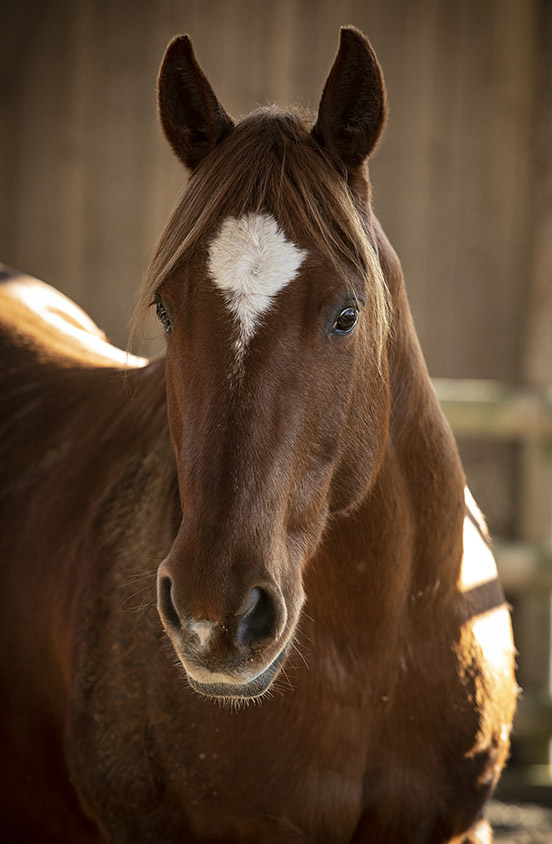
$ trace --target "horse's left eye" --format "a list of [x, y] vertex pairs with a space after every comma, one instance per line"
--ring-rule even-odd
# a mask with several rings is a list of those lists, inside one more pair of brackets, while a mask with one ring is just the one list
[[172, 327], [171, 321], [160, 296], [157, 293], [154, 298], [154, 301], [156, 309], [156, 314], [159, 320], [163, 326], [166, 332], [170, 332]]
[[359, 312], [357, 308], [351, 306], [342, 310], [335, 322], [333, 326], [334, 332], [338, 334], [349, 334], [355, 326], [358, 318]]

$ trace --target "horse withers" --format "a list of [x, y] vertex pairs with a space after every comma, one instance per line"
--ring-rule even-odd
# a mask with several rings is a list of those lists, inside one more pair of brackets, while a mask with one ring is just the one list
[[314, 120], [271, 108], [259, 110], [235, 125], [219, 103], [184, 36], [167, 48], [159, 78], [159, 116], [168, 141], [191, 176], [184, 197], [169, 220], [142, 291], [137, 316], [152, 305], [167, 333], [166, 358], [156, 361], [124, 360], [74, 306], [37, 282], [4, 272], [2, 284], [1, 458], [3, 677], [1, 841], [179, 844], [183, 842], [364, 842], [368, 844], [481, 844], [492, 839], [483, 811], [506, 760], [516, 696], [510, 621], [482, 518], [469, 495], [452, 435], [439, 409], [412, 325], [399, 262], [371, 210], [366, 161], [380, 138], [387, 108], [381, 71], [371, 47], [357, 29], [345, 28]]

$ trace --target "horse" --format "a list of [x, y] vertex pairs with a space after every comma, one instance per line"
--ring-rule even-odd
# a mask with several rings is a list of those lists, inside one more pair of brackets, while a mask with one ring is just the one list
[[493, 836], [483, 812], [507, 758], [516, 693], [511, 625], [483, 519], [470, 496], [454, 440], [435, 396], [411, 318], [400, 263], [372, 210], [368, 162], [385, 125], [386, 96], [381, 69], [369, 42], [355, 27], [345, 27], [315, 116], [263, 107], [236, 124], [221, 106], [186, 36], [175, 37], [166, 50], [158, 80], [159, 117], [168, 142], [190, 177], [184, 194], [169, 220], [138, 298], [136, 321], [152, 308], [166, 332], [166, 354], [149, 362], [117, 351], [82, 311], [47, 285], [4, 267], [1, 278], [0, 495], [2, 554], [2, 842], [176, 844], [191, 842], [408, 844], [484, 844]]

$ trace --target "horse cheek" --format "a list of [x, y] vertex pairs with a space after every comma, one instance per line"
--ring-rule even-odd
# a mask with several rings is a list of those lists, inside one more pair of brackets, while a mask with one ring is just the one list
[[349, 413], [339, 457], [330, 488], [329, 509], [332, 515], [342, 515], [353, 511], [363, 502], [375, 483], [383, 460], [387, 443], [389, 421], [389, 391], [383, 388], [376, 394], [369, 408], [362, 403], [352, 403]]

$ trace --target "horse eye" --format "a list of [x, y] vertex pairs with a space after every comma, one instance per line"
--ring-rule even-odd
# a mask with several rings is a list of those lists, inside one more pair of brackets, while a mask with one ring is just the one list
[[156, 311], [157, 317], [163, 326], [166, 332], [170, 332], [172, 327], [170, 318], [164, 306], [161, 298], [159, 294], [155, 294], [154, 300]]
[[341, 311], [333, 326], [333, 330], [338, 334], [349, 334], [353, 329], [357, 321], [359, 312], [356, 307], [348, 307]]

